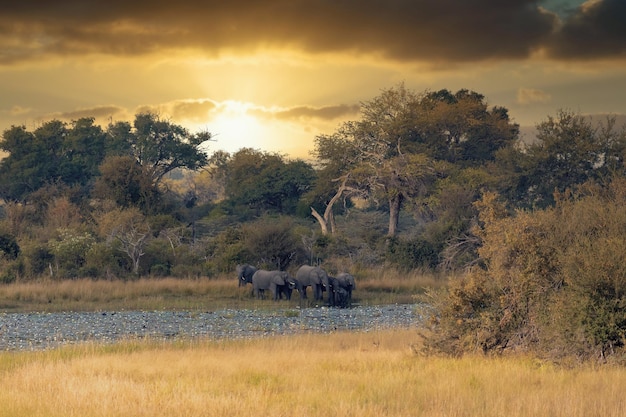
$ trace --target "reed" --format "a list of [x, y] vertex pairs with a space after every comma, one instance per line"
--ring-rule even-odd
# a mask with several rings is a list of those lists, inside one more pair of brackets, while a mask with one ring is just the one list
[[525, 357], [501, 358], [470, 357], [457, 359], [418, 356], [414, 351], [420, 340], [413, 330], [394, 330], [366, 333], [311, 334], [238, 341], [125, 342], [114, 345], [81, 345], [43, 352], [0, 353], [0, 417], [135, 416], [354, 416], [503, 417], [508, 416], [527, 417], [622, 417], [626, 408], [623, 388], [626, 383], [626, 369], [614, 367], [563, 369]]

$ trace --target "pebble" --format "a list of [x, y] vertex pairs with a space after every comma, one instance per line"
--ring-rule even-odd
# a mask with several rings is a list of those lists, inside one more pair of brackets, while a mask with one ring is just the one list
[[389, 328], [418, 326], [423, 321], [423, 308], [414, 304], [396, 304], [398, 305], [361, 306], [345, 309], [323, 307], [315, 308], [268, 310], [227, 309], [207, 312], [189, 311], [121, 311], [42, 313], [0, 313], [0, 350], [9, 351], [40, 350], [84, 342], [112, 343], [123, 340], [147, 338], [160, 340], [193, 339], [239, 339], [310, 332], [325, 333], [337, 331], [369, 331]]

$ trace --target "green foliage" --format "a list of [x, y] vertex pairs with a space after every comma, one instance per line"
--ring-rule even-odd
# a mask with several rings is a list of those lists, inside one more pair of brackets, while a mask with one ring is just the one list
[[420, 238], [414, 239], [404, 239], [395, 237], [388, 239], [386, 255], [386, 260], [391, 264], [404, 271], [421, 268], [432, 269], [436, 267], [439, 262], [439, 251], [429, 242]]
[[106, 159], [100, 167], [101, 174], [94, 186], [93, 194], [96, 198], [113, 200], [117, 205], [124, 208], [138, 207], [145, 213], [153, 211], [159, 199], [159, 191], [154, 187], [150, 175], [131, 156], [114, 156]]
[[86, 264], [86, 254], [95, 242], [94, 236], [89, 233], [85, 233], [74, 230], [63, 229], [58, 231], [58, 238], [50, 241], [48, 244], [50, 251], [54, 256], [56, 273], [61, 277], [79, 277], [81, 268]]
[[[366, 196], [380, 205], [385, 205], [389, 211], [388, 236], [393, 237], [398, 233], [398, 222], [403, 205], [410, 202], [420, 206], [434, 194], [443, 191], [438, 185], [440, 179], [449, 175], [451, 164], [458, 168], [479, 168], [495, 159], [497, 151], [511, 145], [517, 137], [519, 128], [509, 120], [508, 111], [501, 107], [488, 108], [483, 95], [467, 90], [460, 90], [454, 94], [446, 90], [417, 94], [407, 89], [402, 83], [396, 87], [385, 90], [378, 96], [361, 104], [361, 120], [346, 122], [332, 135], [316, 137], [315, 153], [322, 168], [323, 178], [336, 180], [335, 191]], [[329, 205], [337, 200], [329, 198], [333, 194], [328, 187], [319, 187], [315, 188], [320, 199]], [[339, 177], [345, 180], [338, 184]]]
[[498, 155], [498, 165], [500, 169], [501, 191], [519, 207], [547, 207], [555, 204], [554, 193], [576, 188], [591, 180], [602, 180], [614, 174], [623, 175], [625, 166], [626, 132], [615, 130], [614, 119], [607, 119], [605, 124], [594, 124], [591, 120], [581, 115], [566, 111], [559, 111], [556, 117], [550, 117], [537, 125], [537, 140], [530, 144], [502, 151]]
[[3, 254], [4, 257], [10, 260], [15, 260], [20, 253], [20, 248], [14, 236], [10, 234], [6, 233], [0, 233], [0, 250]]
[[30, 276], [35, 277], [46, 274], [52, 275], [52, 268], [54, 264], [54, 255], [51, 251], [48, 245], [36, 245], [36, 246], [28, 248], [24, 255], [26, 260], [27, 268]]
[[152, 184], [156, 186], [166, 174], [177, 168], [183, 167], [194, 170], [204, 167], [208, 162], [208, 158], [205, 152], [199, 148], [211, 139], [211, 134], [207, 132], [196, 134], [191, 134], [183, 127], [173, 124], [166, 120], [161, 120], [155, 113], [138, 113], [134, 121], [134, 131], [125, 137], [131, 141], [130, 146], [132, 155], [152, 179]]
[[266, 217], [257, 221], [244, 225], [242, 229], [242, 237], [246, 252], [254, 256], [248, 263], [269, 269], [275, 269], [286, 270], [292, 263], [296, 264], [302, 261], [304, 252], [301, 245], [299, 237], [294, 232], [294, 224], [292, 220], [284, 217], [274, 218]]
[[28, 132], [25, 126], [15, 126], [4, 131], [0, 148], [10, 154], [0, 162], [0, 197], [8, 201], [28, 201], [32, 193], [47, 185], [60, 183], [70, 186], [87, 184], [97, 172], [97, 167], [104, 158], [104, 141], [105, 134], [100, 127], [94, 125], [94, 118], [83, 118], [68, 125], [57, 120], [46, 122], [32, 132]]
[[132, 268], [130, 260], [120, 250], [116, 242], [99, 242], [92, 245], [85, 255], [85, 265], [82, 270], [85, 276], [104, 278], [110, 279], [113, 278], [122, 278], [126, 277]]
[[257, 216], [267, 212], [283, 214], [294, 214], [301, 196], [309, 190], [315, 177], [315, 172], [309, 164], [301, 160], [285, 161], [281, 155], [257, 151], [249, 148], [244, 148], [234, 154], [227, 162], [224, 162], [216, 168], [228, 174], [215, 174], [226, 177], [225, 190], [228, 202], [232, 210], [251, 209]]

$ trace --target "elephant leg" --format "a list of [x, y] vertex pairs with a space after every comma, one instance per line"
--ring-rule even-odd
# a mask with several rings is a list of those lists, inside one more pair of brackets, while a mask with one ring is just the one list
[[320, 301], [322, 299], [322, 295], [321, 286], [319, 285], [315, 285], [315, 299], [316, 301]]

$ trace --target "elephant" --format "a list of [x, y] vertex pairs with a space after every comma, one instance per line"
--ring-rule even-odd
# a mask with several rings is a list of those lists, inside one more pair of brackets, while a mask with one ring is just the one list
[[318, 301], [323, 299], [323, 293], [325, 285], [328, 280], [328, 276], [325, 270], [317, 266], [302, 265], [298, 270], [296, 274], [296, 279], [302, 288], [300, 291], [301, 298], [306, 299], [307, 297], [306, 291], [307, 287], [311, 286], [313, 290], [314, 299]]
[[[257, 271], [257, 268], [251, 265], [247, 264], [239, 264], [236, 266], [236, 270], [238, 277], [238, 285], [239, 287], [247, 285], [248, 283], [252, 284], [252, 278], [253, 274]], [[254, 288], [251, 291], [251, 296], [254, 296]]]
[[256, 294], [258, 298], [264, 298], [265, 290], [270, 290], [273, 295], [273, 300], [277, 302], [283, 293], [286, 294], [286, 298], [290, 298], [290, 293], [289, 289], [293, 289], [295, 285], [292, 278], [284, 271], [275, 270], [271, 271], [263, 270], [257, 270], [252, 277], [253, 290]]
[[344, 288], [340, 285], [338, 280], [334, 277], [330, 277], [329, 280], [330, 283], [329, 286], [328, 300], [331, 307], [336, 307], [345, 308], [350, 306], [350, 293]]
[[239, 286], [244, 286], [249, 283], [252, 284], [252, 275], [258, 270], [254, 266], [247, 264], [240, 264], [236, 266], [236, 271], [238, 276]]
[[354, 276], [348, 273], [341, 273], [334, 277], [329, 277], [328, 281], [329, 295], [329, 303], [331, 306], [346, 307], [350, 307], [352, 300], [352, 291], [356, 288]]

